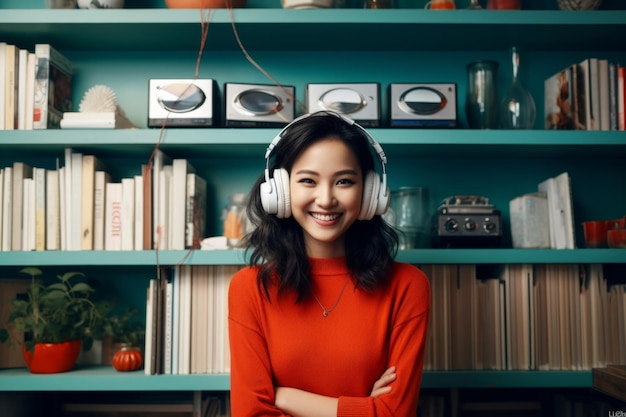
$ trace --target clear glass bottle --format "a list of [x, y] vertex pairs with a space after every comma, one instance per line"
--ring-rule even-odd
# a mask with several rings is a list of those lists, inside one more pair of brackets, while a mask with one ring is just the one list
[[497, 75], [498, 63], [494, 61], [480, 61], [467, 64], [468, 83], [465, 106], [468, 124], [471, 129], [493, 129], [497, 127]]
[[511, 50], [512, 60], [512, 83], [509, 89], [505, 91], [500, 102], [499, 113], [500, 127], [506, 129], [533, 129], [536, 117], [536, 107], [534, 99], [528, 89], [521, 83], [519, 75], [520, 59], [519, 49], [514, 46]]
[[223, 233], [226, 238], [228, 247], [235, 248], [239, 246], [241, 239], [244, 235], [247, 229], [246, 204], [246, 194], [242, 193], [237, 193], [229, 196], [229, 203], [224, 207], [222, 215], [223, 227]]

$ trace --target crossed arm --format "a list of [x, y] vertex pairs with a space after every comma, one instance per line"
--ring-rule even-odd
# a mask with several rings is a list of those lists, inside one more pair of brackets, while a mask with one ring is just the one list
[[[336, 417], [337, 413], [338, 398], [324, 396], [294, 388], [284, 387], [277, 387], [275, 394], [276, 398], [275, 403], [276, 407], [285, 413], [294, 417]], [[374, 384], [371, 391], [370, 396], [374, 398], [390, 392], [392, 388], [390, 385], [396, 378], [396, 367], [392, 366], [386, 370]]]

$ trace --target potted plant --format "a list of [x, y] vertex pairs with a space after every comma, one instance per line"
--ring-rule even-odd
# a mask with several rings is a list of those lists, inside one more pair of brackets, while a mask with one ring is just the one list
[[[40, 278], [43, 274], [39, 268], [27, 267], [19, 271], [31, 277], [31, 282], [25, 297], [13, 299], [10, 309], [9, 326], [18, 334], [24, 334], [24, 341], [22, 349], [27, 367], [32, 373], [52, 373], [68, 371], [73, 368], [81, 348], [89, 347], [94, 337], [103, 334], [104, 319], [111, 305], [104, 301], [97, 302], [92, 299], [95, 289], [94, 285], [88, 281], [82, 272], [68, 272], [57, 276], [55, 281], [47, 284]], [[8, 329], [1, 329], [0, 334], [0, 341], [5, 342], [9, 337]]]

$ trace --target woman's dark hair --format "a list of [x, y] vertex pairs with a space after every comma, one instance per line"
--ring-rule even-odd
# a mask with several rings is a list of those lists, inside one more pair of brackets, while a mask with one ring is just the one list
[[[280, 292], [286, 289], [296, 291], [298, 301], [304, 299], [310, 292], [310, 266], [304, 242], [302, 229], [293, 217], [281, 218], [266, 213], [262, 206], [259, 189], [265, 178], [262, 174], [253, 185], [247, 209], [247, 213], [256, 229], [245, 237], [246, 252], [250, 252], [250, 265], [259, 265], [258, 283], [269, 299], [269, 285], [277, 284]], [[331, 137], [340, 139], [353, 151], [357, 158], [364, 176], [370, 170], [374, 170], [374, 160], [368, 139], [360, 129], [335, 116], [320, 112], [296, 122], [287, 128], [273, 151], [269, 167], [270, 174], [275, 168], [285, 168], [289, 174], [294, 163], [304, 150], [316, 142]], [[358, 220], [347, 230], [345, 238], [345, 249], [348, 268], [355, 278], [355, 284], [367, 290], [372, 290], [385, 281], [397, 251], [398, 237], [395, 231], [378, 214], [370, 220]]]

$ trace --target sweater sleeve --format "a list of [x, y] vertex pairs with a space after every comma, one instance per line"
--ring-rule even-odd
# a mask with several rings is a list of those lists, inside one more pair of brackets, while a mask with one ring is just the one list
[[256, 283], [256, 270], [249, 268], [244, 268], [233, 277], [229, 289], [228, 303], [229, 307], [229, 335], [231, 355], [231, 417], [272, 416], [281, 416], [285, 415], [275, 406], [275, 393], [268, 350], [262, 334], [258, 306], [260, 296]]
[[393, 318], [389, 343], [389, 357], [387, 366], [397, 366], [397, 378], [391, 385], [392, 391], [376, 398], [368, 397], [339, 397], [337, 417], [412, 417], [416, 415], [423, 370], [427, 333], [430, 309], [430, 290], [428, 280], [424, 273], [415, 267], [408, 265], [400, 266], [402, 274], [410, 274], [409, 284], [404, 288], [399, 289], [395, 295]]

